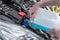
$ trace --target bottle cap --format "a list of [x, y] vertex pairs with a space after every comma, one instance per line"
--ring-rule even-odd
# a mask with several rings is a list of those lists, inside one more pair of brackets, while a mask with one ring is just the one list
[[26, 15], [24, 12], [19, 12], [19, 15], [23, 17]]

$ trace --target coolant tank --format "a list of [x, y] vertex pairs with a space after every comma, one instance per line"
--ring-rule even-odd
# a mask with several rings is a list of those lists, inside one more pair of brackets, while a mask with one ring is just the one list
[[47, 31], [54, 28], [56, 29], [60, 29], [60, 16], [58, 19], [58, 15], [55, 13], [51, 11], [41, 8], [40, 7], [36, 13], [37, 14], [33, 16], [35, 16], [34, 20], [32, 24], [32, 26], [38, 29], [43, 29], [41, 30]]

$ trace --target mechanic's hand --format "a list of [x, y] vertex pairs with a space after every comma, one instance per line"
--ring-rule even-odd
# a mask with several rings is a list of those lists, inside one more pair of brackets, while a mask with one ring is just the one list
[[51, 35], [55, 35], [59, 37], [57, 38], [60, 38], [60, 30], [54, 28], [49, 31], [47, 32], [50, 33]]
[[34, 16], [36, 13], [39, 7], [38, 3], [34, 5], [32, 6], [34, 7], [30, 8], [29, 13], [30, 18], [33, 20], [34, 20]]

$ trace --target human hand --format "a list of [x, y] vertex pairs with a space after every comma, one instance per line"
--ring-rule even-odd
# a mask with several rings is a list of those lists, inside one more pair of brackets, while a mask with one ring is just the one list
[[38, 3], [34, 5], [32, 6], [34, 7], [30, 8], [29, 13], [30, 18], [33, 20], [34, 20], [35, 15], [37, 11], [40, 6], [38, 4]]
[[52, 28], [54, 29], [52, 29], [47, 32], [54, 36], [56, 36], [54, 35], [58, 36], [59, 39], [60, 37], [60, 30], [58, 29]]

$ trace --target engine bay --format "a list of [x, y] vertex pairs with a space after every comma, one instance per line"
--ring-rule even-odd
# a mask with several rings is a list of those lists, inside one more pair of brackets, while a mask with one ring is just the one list
[[[28, 11], [27, 10], [29, 10], [30, 7], [32, 7], [33, 4], [33, 1], [30, 2], [30, 1], [27, 0], [27, 1], [24, 1], [22, 0], [21, 2], [20, 0], [17, 1], [17, 0], [15, 0], [16, 1], [16, 3], [15, 2], [13, 2], [13, 0], [11, 0], [9, 1], [9, 0], [2, 0], [2, 1], [0, 1], [0, 13], [1, 15], [5, 15], [5, 16], [11, 15], [9, 16], [10, 19], [15, 20], [19, 22], [20, 20], [22, 20], [22, 17], [17, 14], [22, 11], [28, 13]], [[21, 5], [19, 5], [20, 3]], [[11, 17], [13, 17], [12, 19]], [[30, 3], [28, 4], [28, 3]], [[10, 16], [12, 16], [10, 17]], [[6, 1], [6, 2], [5, 1]], [[18, 3], [18, 4], [17, 4]], [[21, 6], [21, 7], [20, 6]]]
[[[32, 7], [34, 3], [35, 4], [35, 2], [33, 0], [0, 0], [0, 19], [4, 20], [11, 23], [18, 24], [19, 25], [29, 26], [27, 27], [28, 30], [31, 30], [33, 33], [37, 34], [38, 36], [43, 37], [45, 40], [51, 40], [51, 37], [50, 34], [42, 30], [42, 32], [44, 32], [44, 34], [40, 33], [40, 30], [37, 30], [29, 25], [28, 22], [25, 21], [29, 21], [30, 18], [29, 18], [29, 16], [28, 16], [28, 11]], [[32, 38], [31, 40], [33, 40]], [[47, 34], [45, 35], [45, 34]], [[46, 36], [46, 35], [48, 35]], [[39, 1], [39, 0], [38, 0]], [[27, 23], [27, 24], [26, 24]], [[28, 25], [27, 24], [28, 24]], [[47, 37], [48, 36], [48, 37]]]

